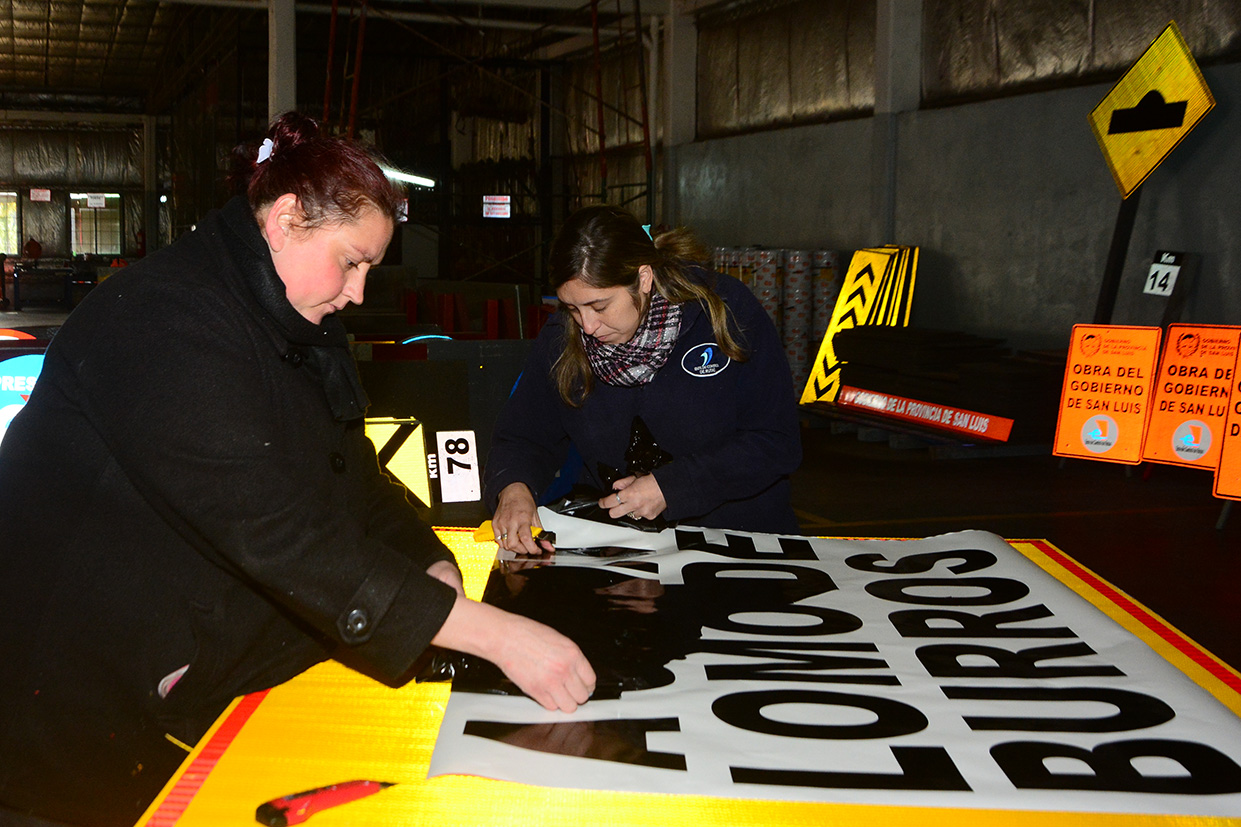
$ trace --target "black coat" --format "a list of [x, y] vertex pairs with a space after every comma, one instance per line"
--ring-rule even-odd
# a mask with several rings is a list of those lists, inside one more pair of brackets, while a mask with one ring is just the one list
[[[112, 277], [89, 294], [54, 337], [34, 392], [0, 445], [0, 804], [86, 824], [132, 823], [185, 754], [165, 734], [192, 745], [235, 696], [277, 684], [341, 650], [379, 678], [398, 683], [443, 623], [455, 599], [453, 589], [425, 574], [429, 564], [452, 556], [380, 471], [360, 416], [365, 403], [338, 319], [314, 326], [289, 306], [262, 236], [244, 201], [236, 199], [177, 243]], [[189, 670], [164, 698], [160, 680], [186, 664]]]

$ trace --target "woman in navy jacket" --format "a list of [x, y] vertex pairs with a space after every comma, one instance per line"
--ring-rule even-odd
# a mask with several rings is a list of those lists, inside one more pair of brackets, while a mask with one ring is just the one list
[[326, 658], [338, 656], [391, 684], [406, 680], [417, 657], [432, 643], [490, 659], [543, 706], [572, 711], [593, 689], [594, 674], [575, 644], [545, 626], [464, 598], [454, 558], [379, 469], [361, 419], [367, 405], [336, 310], [362, 300], [366, 272], [385, 255], [400, 198], [371, 157], [351, 144], [319, 134], [315, 122], [290, 114], [276, 121], [262, 147], [251, 147], [237, 159], [249, 192], [200, 220], [195, 231], [101, 284], [76, 308], [52, 342], [36, 387], [0, 447], [0, 824], [22, 823], [23, 813], [78, 825], [132, 825], [181, 761], [233, 697], [275, 685]]
[[[661, 517], [686, 524], [773, 533], [796, 533], [799, 529], [790, 504], [789, 476], [802, 458], [791, 374], [774, 326], [749, 290], [738, 281], [694, 264], [705, 252], [684, 229], [661, 233], [653, 239], [630, 213], [607, 205], [583, 208], [569, 218], [552, 247], [549, 272], [561, 307], [540, 333], [521, 378], [501, 414], [489, 454], [484, 496], [494, 510], [493, 527], [500, 547], [537, 554], [529, 527], [539, 525], [536, 506], [574, 446], [584, 461], [583, 483], [608, 492], [598, 503], [614, 518], [648, 519]], [[610, 485], [601, 477], [600, 465], [622, 470], [635, 415], [672, 460], [646, 475], [623, 477]]]

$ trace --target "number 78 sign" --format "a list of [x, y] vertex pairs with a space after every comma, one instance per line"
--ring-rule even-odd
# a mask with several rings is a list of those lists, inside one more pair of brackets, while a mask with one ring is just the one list
[[472, 430], [457, 431], [442, 431], [436, 433], [438, 475], [442, 502], [474, 502], [481, 498], [475, 434]]

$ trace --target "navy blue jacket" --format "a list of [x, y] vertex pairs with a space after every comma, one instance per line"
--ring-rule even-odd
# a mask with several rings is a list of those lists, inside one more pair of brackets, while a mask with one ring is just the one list
[[562, 350], [565, 327], [562, 312], [555, 315], [541, 331], [518, 383], [500, 416], [485, 471], [484, 499], [493, 510], [501, 489], [514, 482], [525, 483], [538, 501], [564, 462], [571, 442], [586, 464], [582, 482], [606, 491], [597, 471], [599, 462], [623, 471], [632, 419], [639, 414], [660, 446], [673, 455], [673, 462], [653, 472], [667, 503], [665, 517], [685, 524], [771, 533], [797, 533], [799, 529], [790, 504], [789, 474], [800, 464], [801, 448], [793, 385], [785, 354], [771, 321], [747, 287], [733, 278], [694, 268], [690, 275], [710, 282], [729, 308], [733, 333], [749, 353], [746, 362], [729, 360], [717, 345], [706, 309], [697, 301], [684, 305], [680, 336], [666, 364], [648, 384], [626, 388], [596, 381], [583, 406], [575, 409], [562, 401], [549, 373]]

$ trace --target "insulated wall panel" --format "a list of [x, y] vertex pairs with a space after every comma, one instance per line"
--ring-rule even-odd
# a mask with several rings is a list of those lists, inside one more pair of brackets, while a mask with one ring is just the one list
[[1031, 86], [1042, 86], [1074, 79], [1095, 79], [1116, 74], [1129, 66], [1171, 20], [1176, 20], [1197, 60], [1205, 62], [1241, 56], [1241, 6], [1233, 3], [1158, 2], [1133, 3], [1126, 0], [1076, 0], [1067, 3], [1038, 0], [947, 0], [924, 5], [923, 84], [925, 101], [934, 103], [962, 99], [993, 97]]
[[874, 70], [875, 0], [851, 0], [831, 3], [803, 1], [752, 3], [720, 13], [705, 14], [699, 18], [698, 107], [698, 133], [703, 138], [800, 122], [823, 121], [862, 113], [874, 106]]

